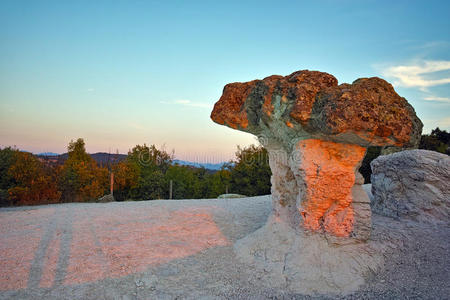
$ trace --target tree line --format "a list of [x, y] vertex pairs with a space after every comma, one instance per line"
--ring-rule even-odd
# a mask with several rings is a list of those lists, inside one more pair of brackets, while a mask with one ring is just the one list
[[227, 192], [242, 194], [249, 196], [270, 194], [270, 168], [268, 162], [267, 152], [263, 147], [252, 145], [245, 148], [237, 148], [236, 159], [227, 163], [218, 171], [179, 165], [173, 163], [173, 155], [152, 145], [137, 145], [130, 150], [124, 160], [107, 164], [99, 164], [86, 152], [84, 139], [80, 139], [71, 141], [68, 146], [68, 156], [63, 164], [49, 164], [42, 161], [33, 154], [8, 147], [0, 149], [0, 206], [36, 205], [41, 204], [77, 202], [95, 202], [100, 197], [109, 193], [110, 187], [110, 173], [114, 174], [114, 188], [113, 193], [116, 201], [139, 200], [168, 199], [170, 180], [173, 184], [172, 199], [188, 199], [215, 198]]
[[[110, 173], [114, 173], [114, 196], [116, 201], [137, 200], [168, 199], [170, 181], [173, 182], [172, 199], [190, 199], [215, 198], [227, 192], [251, 196], [270, 194], [270, 170], [267, 151], [263, 147], [253, 145], [243, 148], [238, 147], [235, 159], [227, 163], [218, 171], [173, 164], [173, 155], [152, 145], [137, 145], [129, 151], [125, 159], [107, 164], [99, 164], [86, 152], [84, 140], [81, 138], [68, 144], [68, 157], [63, 164], [52, 165], [41, 161], [35, 155], [9, 147], [0, 149], [0, 206], [35, 205], [40, 204], [96, 201], [100, 197], [109, 193], [110, 185]], [[419, 148], [450, 154], [450, 132], [436, 128], [429, 134], [422, 135]], [[365, 179], [366, 183], [370, 183], [370, 162], [380, 155], [381, 148], [369, 147], [360, 169]]]

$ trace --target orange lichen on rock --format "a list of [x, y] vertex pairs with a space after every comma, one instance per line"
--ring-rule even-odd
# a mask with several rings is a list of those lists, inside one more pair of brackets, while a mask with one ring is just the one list
[[309, 121], [317, 93], [325, 88], [337, 86], [338, 82], [334, 76], [326, 73], [315, 71], [299, 71], [289, 75], [289, 82], [297, 88], [291, 90], [295, 95], [295, 103], [290, 113], [291, 118], [304, 125]]
[[353, 228], [354, 216], [352, 205], [352, 188], [355, 183], [355, 172], [366, 151], [364, 147], [354, 145], [337, 143], [313, 139], [309, 139], [298, 142], [297, 148], [301, 154], [301, 160], [299, 168], [304, 172], [304, 180], [306, 187], [306, 194], [299, 210], [303, 220], [304, 227], [313, 230], [324, 230], [337, 236], [346, 237], [350, 234]]
[[244, 84], [238, 84], [234, 83], [228, 84], [224, 87], [222, 98], [226, 99], [226, 101], [216, 103], [214, 117], [217, 123], [229, 126], [235, 129], [239, 126], [243, 128], [247, 128], [248, 124], [247, 114], [243, 107], [246, 97], [250, 94], [252, 87], [253, 82], [249, 82]]
[[[249, 120], [248, 113], [253, 114], [259, 110], [268, 117], [270, 118], [274, 109], [275, 98], [279, 96], [281, 102], [286, 103], [290, 99], [294, 104], [292, 108], [291, 115], [296, 121], [307, 122], [309, 119], [316, 95], [321, 89], [337, 85], [337, 81], [335, 77], [329, 74], [316, 71], [305, 71], [293, 72], [291, 75], [285, 76], [274, 75], [267, 77], [262, 80], [258, 80], [242, 83], [235, 83], [227, 84], [223, 91], [223, 95], [215, 105], [211, 117], [217, 123], [236, 129], [240, 126], [243, 130], [247, 128]], [[255, 120], [252, 125], [256, 125]]]
[[281, 119], [289, 128], [299, 128], [293, 125], [301, 125], [303, 131], [314, 137], [328, 136], [331, 140], [345, 143], [349, 138], [354, 143], [364, 146], [374, 145], [381, 146], [398, 146], [413, 147], [419, 143], [422, 124], [415, 114], [414, 110], [405, 99], [397, 94], [391, 84], [382, 79], [376, 77], [359, 79], [350, 84], [338, 84], [337, 79], [333, 76], [324, 72], [301, 70], [286, 76], [273, 75], [260, 80], [255, 80], [247, 82], [226, 84], [220, 99], [215, 105], [211, 115], [212, 120], [222, 125], [226, 125], [234, 129], [260, 134], [261, 124], [269, 124], [276, 119]]
[[313, 128], [323, 130], [324, 133], [331, 135], [352, 131], [361, 137], [365, 137], [368, 144], [379, 145], [391, 145], [400, 146], [409, 144], [412, 137], [415, 142], [422, 126], [420, 121], [416, 116], [412, 108], [403, 97], [399, 96], [395, 91], [392, 85], [380, 78], [373, 77], [371, 78], [361, 78], [350, 84], [344, 84], [326, 89], [317, 98], [313, 114], [317, 116], [314, 123], [309, 125]]

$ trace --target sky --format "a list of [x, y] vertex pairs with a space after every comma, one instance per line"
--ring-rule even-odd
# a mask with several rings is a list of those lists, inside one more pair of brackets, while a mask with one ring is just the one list
[[0, 5], [0, 147], [13, 146], [36, 153], [49, 152], [63, 153], [71, 139], [84, 138], [88, 152], [126, 152], [137, 144], [154, 144], [169, 151], [174, 150], [176, 158], [201, 162], [220, 162], [232, 158], [237, 145], [245, 146], [257, 142], [252, 135], [214, 124], [209, 117], [214, 104], [220, 97], [225, 83], [261, 79], [272, 74], [287, 75], [297, 70], [308, 69], [332, 73], [341, 83], [351, 82], [358, 78], [378, 76], [392, 83], [398, 93], [411, 103], [424, 124], [424, 134], [437, 126], [450, 131], [450, 1], [319, 1], [68, 1], [13, 1], [1, 0]]

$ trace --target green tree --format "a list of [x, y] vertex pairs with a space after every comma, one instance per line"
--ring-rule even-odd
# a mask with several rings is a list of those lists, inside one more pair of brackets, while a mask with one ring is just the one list
[[129, 152], [125, 162], [126, 166], [126, 169], [133, 170], [136, 182], [130, 185], [125, 197], [126, 199], [143, 200], [168, 198], [169, 195], [167, 179], [165, 175], [169, 168], [172, 162], [172, 155], [163, 150], [157, 149], [155, 145], [148, 146], [145, 144], [143, 145], [137, 145]]
[[422, 135], [420, 143], [419, 148], [438, 152], [443, 153], [450, 155], [450, 134], [445, 130], [440, 130], [438, 126], [437, 128], [431, 131], [431, 134], [426, 134]]
[[166, 174], [167, 181], [173, 180], [173, 199], [193, 199], [216, 198], [221, 194], [225, 194], [227, 185], [229, 185], [231, 172], [229, 170], [223, 169], [216, 172], [213, 172], [204, 168], [197, 168], [189, 166], [172, 165], [168, 170]]
[[196, 191], [199, 185], [198, 178], [195, 173], [195, 168], [187, 166], [174, 165], [170, 166], [166, 174], [167, 182], [173, 181], [173, 188], [172, 195], [173, 199], [190, 199], [195, 198]]
[[271, 172], [269, 163], [267, 150], [261, 146], [250, 145], [249, 147], [243, 148], [238, 147], [236, 154], [236, 160], [230, 170], [231, 171], [230, 178], [230, 192], [242, 194], [249, 196], [253, 196], [270, 194], [270, 190], [271, 186], [270, 182]]
[[8, 194], [8, 189], [14, 186], [14, 179], [9, 172], [9, 170], [14, 161], [14, 155], [17, 150], [13, 149], [10, 147], [6, 147], [0, 150], [0, 206], [6, 206], [11, 204]]
[[205, 183], [208, 188], [207, 191], [207, 195], [206, 193], [205, 198], [217, 198], [219, 195], [224, 194], [227, 192], [227, 187], [230, 188], [231, 172], [230, 170], [226, 168], [222, 168], [222, 169], [214, 173], [209, 175], [205, 180], [206, 182]]

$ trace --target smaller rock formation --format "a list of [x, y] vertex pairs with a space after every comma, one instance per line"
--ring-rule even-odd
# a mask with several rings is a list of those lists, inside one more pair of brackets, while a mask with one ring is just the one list
[[101, 203], [115, 202], [115, 199], [113, 195], [111, 194], [107, 194], [99, 198], [98, 199], [96, 202]]
[[371, 162], [372, 172], [371, 178], [373, 199], [372, 202], [372, 209], [376, 212], [388, 216], [398, 218], [408, 218], [423, 222], [430, 222], [441, 221], [448, 222], [450, 215], [450, 156], [433, 151], [421, 150], [409, 150], [387, 155], [381, 156]]
[[220, 199], [224, 199], [239, 198], [243, 198], [247, 197], [247, 196], [239, 194], [235, 194], [229, 193], [227, 194], [222, 194], [217, 197]]

